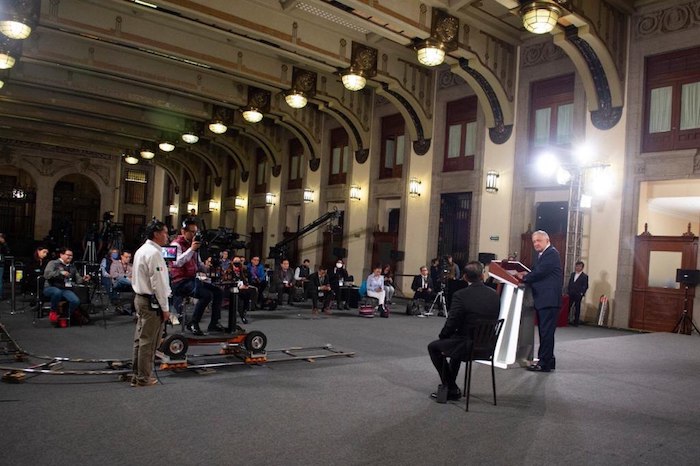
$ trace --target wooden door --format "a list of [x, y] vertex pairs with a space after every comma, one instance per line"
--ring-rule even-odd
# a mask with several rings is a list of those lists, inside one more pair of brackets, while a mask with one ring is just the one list
[[398, 250], [398, 232], [374, 232], [373, 237], [373, 245], [372, 260], [370, 266], [373, 267], [378, 264], [382, 267], [387, 264], [391, 264], [391, 270], [396, 271], [396, 260], [392, 256], [391, 252]]
[[[644, 233], [636, 238], [635, 245], [631, 307], [629, 322], [631, 328], [650, 331], [674, 331], [684, 309], [688, 310], [688, 315], [692, 318], [695, 289], [676, 282], [676, 269], [694, 270], [697, 264], [698, 238], [693, 236], [672, 237], [668, 236], [652, 236]], [[688, 328], [681, 329], [689, 333]]]
[[[532, 246], [532, 232], [528, 231], [521, 235], [521, 247], [520, 254], [517, 260], [530, 269], [534, 264], [535, 252]], [[566, 233], [557, 233], [553, 234], [549, 234], [551, 246], [554, 246], [559, 251], [562, 268], [563, 271], [565, 269], [566, 251]]]

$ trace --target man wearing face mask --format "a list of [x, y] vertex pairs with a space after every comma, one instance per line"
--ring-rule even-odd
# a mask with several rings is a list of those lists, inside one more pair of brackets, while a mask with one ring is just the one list
[[219, 323], [223, 296], [223, 291], [218, 287], [197, 278], [197, 272], [205, 272], [206, 268], [199, 255], [201, 244], [197, 237], [198, 227], [196, 222], [189, 220], [184, 222], [181, 233], [171, 244], [177, 248], [177, 259], [171, 263], [170, 270], [172, 281], [172, 294], [182, 297], [191, 296], [198, 299], [192, 316], [186, 327], [192, 334], [200, 336], [205, 334], [200, 328], [199, 324], [206, 308], [211, 302], [211, 319], [207, 331], [213, 331], [226, 332], [225, 328]]
[[224, 280], [232, 283], [232, 287], [238, 288], [239, 303], [238, 304], [238, 313], [243, 324], [248, 324], [247, 313], [251, 302], [255, 302], [257, 298], [257, 289], [249, 285], [249, 283], [247, 271], [240, 257], [234, 256], [229, 268], [224, 273]]
[[338, 309], [350, 309], [347, 301], [347, 297], [341, 288], [349, 281], [349, 275], [344, 266], [344, 263], [342, 259], [338, 259], [330, 275], [331, 277], [330, 281], [332, 289], [336, 297]]

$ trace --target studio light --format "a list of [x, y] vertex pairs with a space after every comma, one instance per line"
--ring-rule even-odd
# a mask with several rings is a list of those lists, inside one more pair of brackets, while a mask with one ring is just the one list
[[536, 34], [543, 34], [551, 32], [556, 25], [561, 15], [561, 10], [554, 4], [548, 1], [535, 1], [524, 4], [521, 8], [520, 11], [525, 29]]
[[556, 174], [556, 179], [557, 183], [561, 185], [565, 185], [569, 183], [572, 177], [571, 173], [569, 171], [562, 167], [558, 167]]
[[15, 0], [11, 2], [4, 2], [5, 4], [0, 10], [0, 32], [9, 38], [18, 40], [22, 40], [28, 38], [38, 22], [39, 13], [41, 4], [41, 0]]
[[500, 174], [496, 171], [491, 170], [487, 172], [486, 181], [486, 185], [485, 190], [489, 193], [498, 193], [498, 181]]
[[364, 88], [368, 78], [375, 76], [377, 71], [377, 59], [378, 53], [377, 49], [358, 43], [352, 42], [350, 67], [340, 72], [341, 80], [345, 88], [351, 91], [357, 91]]

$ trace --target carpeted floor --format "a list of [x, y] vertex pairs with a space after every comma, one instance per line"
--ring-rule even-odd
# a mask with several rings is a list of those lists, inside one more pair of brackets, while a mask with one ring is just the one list
[[[557, 329], [557, 371], [549, 374], [531, 373], [519, 368], [497, 371], [498, 406], [492, 406], [489, 367], [476, 366], [469, 413], [464, 412], [464, 400], [439, 406], [428, 397], [439, 382], [427, 356], [426, 346], [437, 334], [445, 319], [408, 317], [397, 311], [388, 319], [364, 319], [347, 310], [313, 320], [307, 307], [255, 312], [247, 329], [262, 330], [269, 338], [268, 349], [332, 344], [339, 349], [357, 353], [351, 358], [271, 363], [263, 367], [237, 366], [202, 375], [193, 371], [159, 373], [163, 385], [135, 389], [111, 376], [29, 376], [24, 384], [0, 384], [0, 406], [3, 423], [0, 444], [3, 465], [137, 465], [255, 464], [260, 465], [374, 464], [409, 465], [466, 464], [538, 465], [547, 464], [662, 464], [698, 464], [700, 421], [700, 339], [699, 335], [641, 334], [585, 326]], [[133, 323], [129, 317], [108, 315], [106, 328], [99, 325], [54, 330], [43, 318], [33, 327], [30, 314], [9, 315], [9, 305], [2, 303], [2, 322], [23, 348], [33, 353], [75, 357], [130, 358]], [[204, 353], [200, 347], [189, 352]]]

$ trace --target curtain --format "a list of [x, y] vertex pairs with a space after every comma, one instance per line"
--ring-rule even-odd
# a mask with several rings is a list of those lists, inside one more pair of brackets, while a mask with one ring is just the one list
[[332, 148], [332, 161], [331, 174], [336, 174], [340, 173], [340, 168], [341, 148]]
[[700, 128], [700, 82], [694, 82], [696, 83], [685, 84], [682, 86], [681, 99], [681, 110], [680, 129], [682, 130]]
[[395, 141], [392, 139], [387, 139], [385, 142], [385, 156], [384, 167], [389, 169], [393, 168], [394, 157], [394, 153], [396, 149], [395, 145]]
[[557, 144], [568, 144], [571, 142], [573, 130], [573, 103], [558, 106], [557, 113], [557, 133], [556, 138]]
[[455, 158], [460, 156], [461, 132], [461, 123], [456, 125], [452, 125], [449, 127], [448, 138], [448, 149], [447, 158]]
[[476, 122], [471, 122], [466, 125], [465, 149], [464, 154], [465, 156], [474, 155], [476, 151], [476, 129], [477, 125]]
[[396, 165], [399, 166], [403, 165], [404, 161], [405, 141], [405, 135], [401, 135], [397, 137], [396, 144]]
[[542, 108], [535, 111], [535, 121], [534, 144], [536, 146], [543, 146], [549, 143], [550, 126], [551, 112], [551, 108]]
[[671, 86], [666, 87], [651, 89], [649, 113], [649, 134], [670, 131], [671, 127], [672, 90]]
[[348, 172], [349, 154], [349, 146], [344, 146], [342, 150], [343, 150], [342, 172], [342, 173], [346, 173]]

